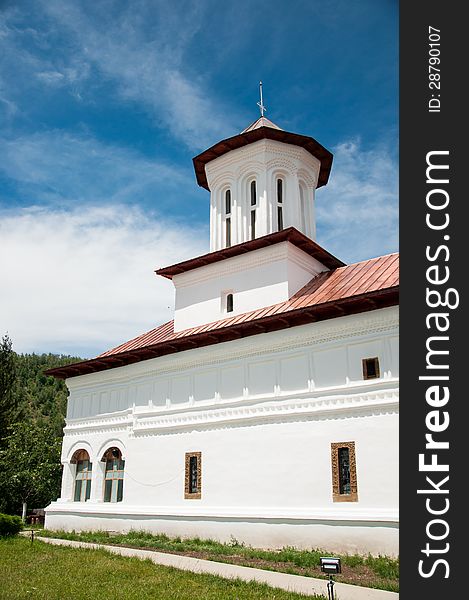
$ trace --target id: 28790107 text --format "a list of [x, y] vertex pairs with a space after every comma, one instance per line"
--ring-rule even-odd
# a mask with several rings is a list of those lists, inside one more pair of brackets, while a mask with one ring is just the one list
[[441, 92], [440, 51], [440, 30], [429, 25], [428, 32], [428, 43], [429, 47], [428, 54], [428, 85], [431, 95], [428, 102], [428, 112], [433, 113], [439, 113], [441, 110]]

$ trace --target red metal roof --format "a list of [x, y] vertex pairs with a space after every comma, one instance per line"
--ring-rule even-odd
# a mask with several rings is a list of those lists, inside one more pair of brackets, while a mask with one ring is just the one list
[[62, 378], [66, 378], [116, 367], [172, 353], [312, 322], [386, 307], [398, 304], [399, 268], [399, 255], [396, 253], [345, 266], [319, 274], [287, 301], [197, 327], [175, 332], [171, 321], [118, 346], [93, 359], [49, 370], [47, 374]]
[[327, 184], [331, 168], [333, 157], [332, 153], [311, 137], [285, 131], [275, 126], [267, 126], [263, 121], [258, 120], [241, 133], [221, 141], [211, 147], [200, 154], [193, 158], [194, 167], [198, 184], [208, 190], [209, 188], [205, 168], [206, 164], [230, 151], [247, 145], [262, 139], [270, 139], [285, 143], [302, 147], [321, 162], [317, 188]]
[[306, 236], [293, 227], [290, 227], [281, 231], [270, 234], [217, 251], [210, 252], [202, 256], [187, 260], [180, 263], [159, 269], [155, 271], [157, 274], [170, 279], [175, 275], [216, 262], [275, 244], [286, 241], [290, 242], [317, 260], [330, 269], [344, 266], [344, 263]]

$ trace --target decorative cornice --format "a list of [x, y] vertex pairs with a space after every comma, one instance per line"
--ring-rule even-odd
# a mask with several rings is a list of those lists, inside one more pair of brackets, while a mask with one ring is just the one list
[[306, 186], [314, 190], [317, 186], [317, 172], [314, 172], [314, 175], [312, 175], [313, 171], [311, 169], [311, 173], [303, 167], [298, 169], [297, 174], [298, 180], [303, 182]]
[[64, 435], [67, 436], [73, 434], [82, 434], [85, 432], [99, 431], [100, 432], [121, 431], [126, 429], [133, 424], [133, 409], [129, 408], [117, 413], [110, 413], [87, 417], [84, 419], [66, 419], [66, 425], [64, 429]]
[[[244, 169], [248, 170], [252, 164], [257, 163], [262, 166], [262, 169], [271, 168], [276, 165], [268, 164], [283, 158], [287, 170], [292, 174], [296, 172], [298, 168], [296, 162], [309, 163], [312, 170], [318, 170], [321, 162], [302, 148], [289, 145], [281, 142], [266, 140], [260, 140], [248, 146], [239, 148], [217, 158], [205, 165], [206, 173], [211, 187], [214, 178], [231, 174], [237, 179]], [[240, 164], [241, 162], [249, 164]]]
[[304, 418], [344, 418], [348, 416], [358, 416], [362, 411], [370, 412], [375, 415], [386, 413], [398, 413], [398, 390], [392, 390], [372, 396], [362, 395], [355, 395], [328, 397], [322, 399], [306, 400], [265, 402], [254, 406], [242, 406], [231, 408], [212, 409], [204, 411], [152, 418], [140, 418], [136, 414], [132, 434], [138, 436], [165, 432], [169, 430], [202, 429], [218, 427], [236, 423], [249, 424], [269, 421], [282, 422], [286, 420], [296, 420]]
[[275, 397], [271, 395], [261, 398], [243, 399], [210, 406], [184, 406], [180, 408], [148, 407], [134, 407], [116, 416], [104, 415], [82, 419], [68, 419], [64, 431], [66, 437], [95, 432], [126, 431], [129, 436], [154, 435], [172, 430], [201, 429], [225, 426], [232, 424], [249, 425], [259, 422], [280, 422], [302, 419], [344, 418], [348, 416], [357, 416], [364, 413], [381, 414], [398, 412], [398, 396], [397, 379], [371, 384], [357, 386], [353, 389], [336, 388], [336, 390], [306, 392]]

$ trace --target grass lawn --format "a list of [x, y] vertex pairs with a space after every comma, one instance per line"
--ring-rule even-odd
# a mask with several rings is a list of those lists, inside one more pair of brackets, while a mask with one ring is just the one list
[[[54, 546], [38, 541], [31, 544], [27, 538], [16, 537], [8, 539], [0, 539], [0, 600], [88, 600], [92, 599], [107, 600], [258, 600], [305, 600], [305, 596], [271, 588], [266, 585], [226, 579], [209, 575], [195, 574], [154, 564], [149, 561], [117, 556], [102, 550], [93, 550]], [[326, 600], [321, 596], [310, 597], [319, 600]]]
[[[319, 556], [331, 556], [330, 552], [322, 550], [301, 550], [293, 548], [285, 548], [281, 550], [264, 550], [245, 546], [234, 541], [230, 544], [223, 544], [212, 540], [171, 538], [163, 534], [154, 535], [136, 530], [125, 534], [114, 534], [103, 531], [87, 532], [61, 532], [45, 530], [37, 534], [52, 537], [60, 537], [66, 539], [150, 549], [200, 558], [313, 577], [324, 577], [320, 570], [319, 563]], [[378, 557], [354, 555], [342, 555], [342, 574], [336, 577], [335, 581], [399, 592], [399, 560], [383, 556]]]

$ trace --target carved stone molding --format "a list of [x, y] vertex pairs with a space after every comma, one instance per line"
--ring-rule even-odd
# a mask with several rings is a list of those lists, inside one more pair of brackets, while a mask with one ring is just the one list
[[310, 419], [355, 417], [366, 412], [375, 415], [398, 413], [398, 389], [393, 387], [384, 389], [375, 388], [369, 391], [330, 394], [325, 396], [315, 396], [313, 392], [306, 392], [284, 399], [270, 395], [264, 398], [244, 399], [229, 402], [223, 406], [216, 404], [205, 407], [194, 405], [187, 405], [181, 408], [143, 407], [133, 407], [126, 418], [110, 427], [108, 420], [99, 416], [85, 419], [68, 420], [64, 432], [67, 437], [106, 433], [125, 432], [129, 436], [155, 435], [160, 432], [183, 430], [187, 428], [210, 428], [234, 425], [253, 424], [260, 422], [281, 422], [306, 418]]
[[295, 161], [299, 161], [316, 166], [317, 162], [307, 151], [302, 148], [276, 141], [268, 140], [259, 140], [253, 144], [233, 150], [229, 153], [215, 159], [206, 165], [207, 178], [210, 179], [217, 176], [219, 172], [231, 170], [235, 170], [237, 166], [240, 162], [247, 162], [250, 164], [258, 161], [264, 164], [276, 157], [287, 158]]
[[306, 418], [345, 418], [359, 415], [363, 411], [371, 411], [373, 415], [398, 413], [398, 399], [396, 390], [366, 397], [366, 395], [331, 397], [283, 402], [279, 401], [261, 403], [254, 405], [220, 408], [153, 417], [136, 415], [132, 435], [153, 435], [159, 432], [199, 428], [226, 426], [232, 424], [246, 425], [261, 422], [278, 422]]

